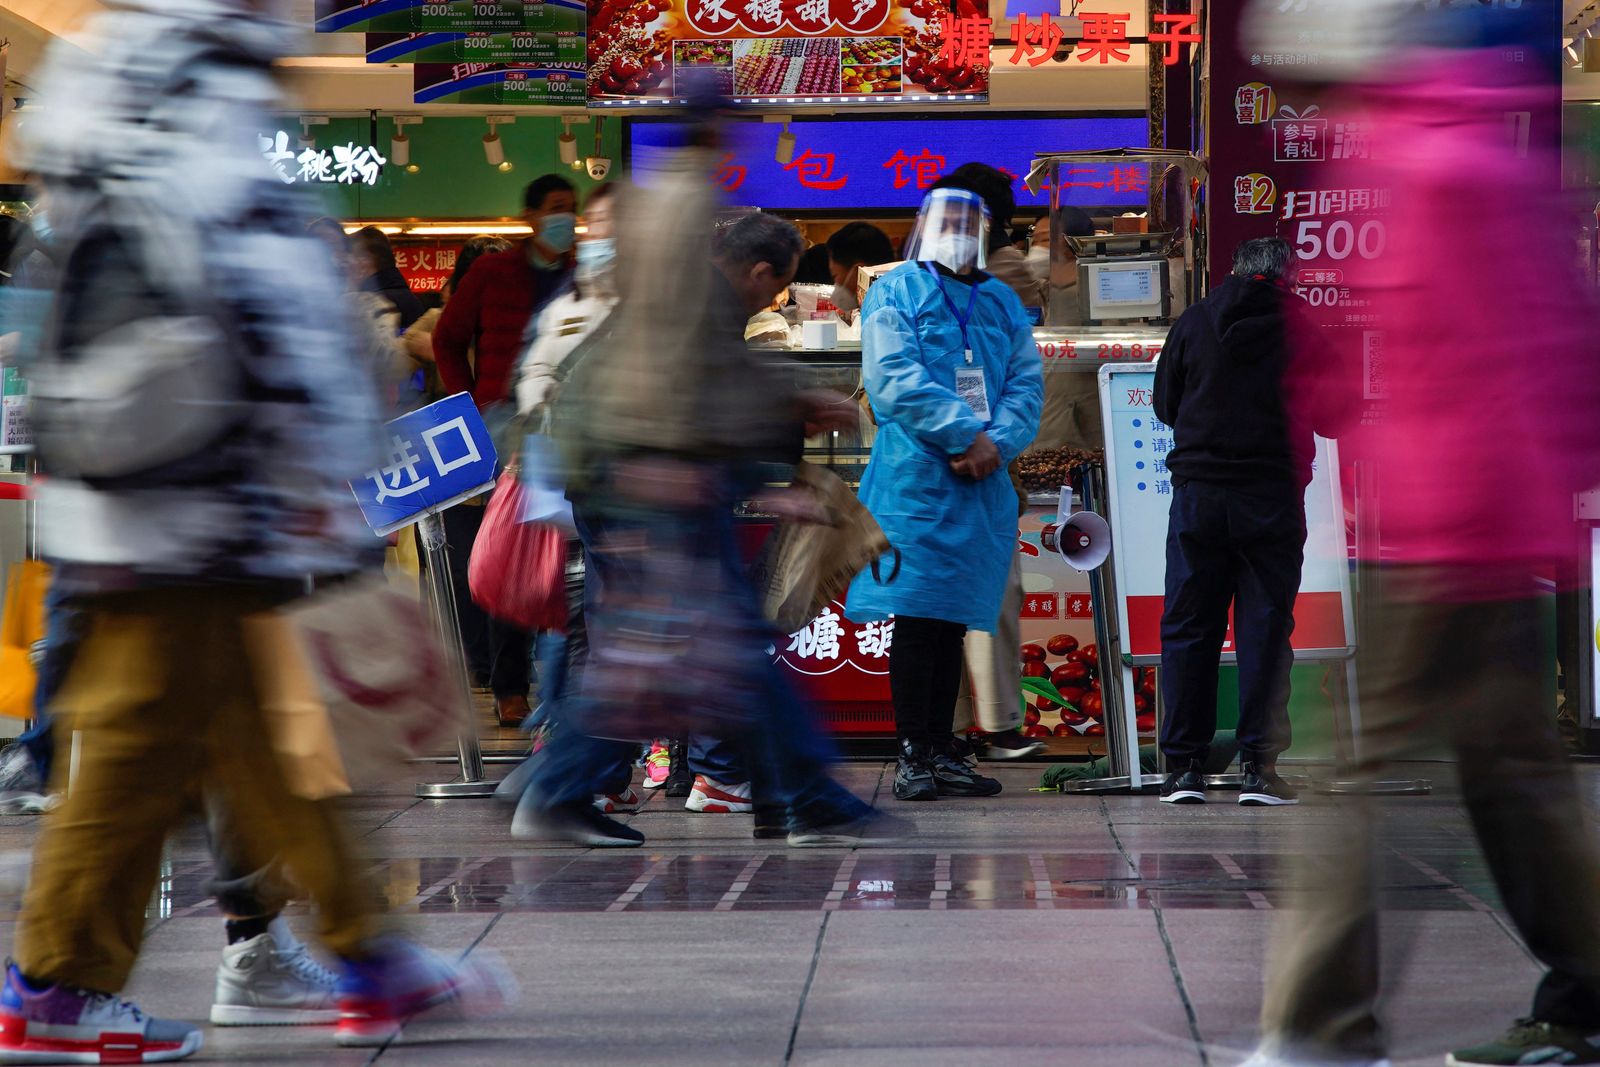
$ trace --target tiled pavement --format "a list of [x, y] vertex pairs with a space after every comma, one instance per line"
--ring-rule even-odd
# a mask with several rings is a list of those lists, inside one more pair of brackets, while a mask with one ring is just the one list
[[[1082, 798], [1030, 791], [1038, 766], [1003, 767], [1006, 792], [996, 799], [895, 807], [914, 821], [917, 834], [895, 849], [798, 851], [750, 837], [749, 818], [690, 814], [658, 794], [632, 822], [650, 836], [645, 849], [612, 853], [513, 843], [506, 811], [486, 801], [415, 801], [410, 785], [439, 767], [413, 768], [348, 805], [388, 903], [423, 941], [452, 952], [491, 950], [505, 959], [524, 987], [521, 1010], [492, 1023], [437, 1022], [412, 1028], [409, 1043], [375, 1053], [332, 1050], [324, 1033], [300, 1030], [213, 1030], [201, 1061], [268, 1064], [609, 1064], [847, 1067], [1019, 1064], [1230, 1065], [1252, 1044], [1269, 925], [1286, 904], [1284, 856], [1339, 814], [1317, 804], [1291, 810], [1165, 807], [1148, 798]], [[1539, 971], [1505, 926], [1443, 765], [1427, 765], [1436, 796], [1382, 801], [1390, 829], [1388, 930], [1409, 950], [1390, 974], [1389, 1005], [1398, 1064], [1441, 1064], [1443, 1050], [1495, 1030], [1524, 1008]], [[195, 1020], [205, 1017], [222, 931], [204, 890], [208, 869], [202, 839], [191, 831], [171, 847], [170, 874], [151, 910], [151, 935], [130, 992], [153, 1011]], [[887, 791], [884, 764], [851, 763], [840, 774], [863, 797]], [[0, 851], [25, 850], [37, 831], [34, 819], [0, 821]], [[15, 897], [0, 899], [0, 939], [10, 943]], [[1600, 795], [1600, 771], [1579, 767], [1587, 796]]]

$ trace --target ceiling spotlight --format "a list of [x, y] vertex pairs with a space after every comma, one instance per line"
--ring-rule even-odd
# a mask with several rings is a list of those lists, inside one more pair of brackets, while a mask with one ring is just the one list
[[514, 170], [514, 164], [509, 161], [503, 161], [496, 166], [498, 170], [503, 173], [508, 173]]
[[405, 168], [414, 173], [410, 166], [410, 156], [411, 142], [405, 131], [407, 126], [420, 125], [423, 120], [420, 116], [408, 115], [396, 115], [392, 120], [395, 127], [395, 132], [391, 140], [391, 150], [389, 160], [391, 164]]
[[329, 125], [330, 119], [326, 116], [316, 116], [306, 115], [300, 117], [301, 133], [299, 140], [299, 147], [304, 150], [309, 149], [313, 151], [316, 147], [316, 140], [312, 132], [314, 127]]
[[561, 119], [563, 131], [558, 138], [558, 155], [561, 163], [576, 168], [581, 165], [579, 161], [579, 151], [576, 137], [571, 130], [574, 123], [587, 121], [586, 117], [563, 115]]
[[512, 169], [505, 156], [504, 144], [498, 133], [498, 127], [515, 122], [515, 117], [507, 115], [490, 115], [485, 118], [490, 131], [482, 140], [485, 156], [488, 163], [505, 171]]

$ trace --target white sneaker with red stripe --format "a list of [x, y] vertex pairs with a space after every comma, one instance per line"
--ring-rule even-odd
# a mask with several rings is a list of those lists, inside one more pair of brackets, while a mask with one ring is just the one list
[[658, 740], [652, 743], [651, 749], [644, 762], [644, 777], [641, 785], [646, 789], [656, 789], [665, 785], [670, 774], [671, 764], [671, 755], [669, 742]]
[[630, 786], [619, 794], [597, 794], [594, 801], [596, 809], [605, 815], [628, 814], [636, 813], [643, 804], [643, 798]]
[[686, 803], [687, 810], [701, 813], [740, 814], [753, 812], [752, 789], [750, 783], [726, 784], [713, 782], [703, 775], [695, 777], [693, 788]]
[[0, 1064], [132, 1064], [170, 1062], [186, 1058], [201, 1049], [201, 1029], [185, 1023], [151, 1018], [131, 1003], [112, 995], [89, 992], [60, 984], [38, 987], [29, 984], [14, 964], [8, 967], [4, 989], [0, 994]]

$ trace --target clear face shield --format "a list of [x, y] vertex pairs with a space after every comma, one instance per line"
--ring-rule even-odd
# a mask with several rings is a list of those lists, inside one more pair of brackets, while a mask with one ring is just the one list
[[980, 197], [966, 190], [938, 189], [930, 192], [925, 199], [907, 246], [907, 258], [913, 261], [936, 262], [957, 273], [986, 268], [990, 221], [988, 212]]

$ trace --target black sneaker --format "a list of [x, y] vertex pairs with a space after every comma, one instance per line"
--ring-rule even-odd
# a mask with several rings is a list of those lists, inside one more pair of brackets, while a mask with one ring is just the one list
[[556, 840], [592, 848], [628, 848], [641, 846], [646, 838], [642, 833], [599, 812], [591, 802], [581, 801], [549, 808], [536, 808], [531, 794], [524, 797], [512, 820], [512, 836], [518, 840], [533, 839]]
[[1549, 1064], [1600, 1064], [1600, 1033], [1525, 1018], [1517, 1020], [1507, 1032], [1495, 1041], [1476, 1047], [1457, 1051], [1447, 1057], [1448, 1067], [1474, 1067], [1478, 1065]]
[[1242, 806], [1286, 806], [1299, 804], [1298, 792], [1281, 778], [1274, 769], [1264, 769], [1257, 763], [1244, 763], [1238, 803]]
[[753, 810], [754, 819], [753, 834], [754, 839], [774, 839], [783, 838], [788, 835], [788, 827], [787, 808], [782, 805], [772, 805], [756, 803]]
[[935, 752], [931, 758], [935, 788], [940, 796], [987, 797], [999, 794], [1003, 787], [998, 780], [979, 775], [970, 764], [948, 752]]
[[897, 764], [893, 790], [895, 797], [903, 801], [920, 801], [937, 799], [939, 791], [935, 783], [934, 772], [927, 749], [907, 741], [901, 741], [900, 757]]
[[694, 776], [689, 767], [684, 742], [674, 740], [669, 747], [671, 761], [669, 775], [664, 787], [665, 795], [671, 798], [687, 798], [693, 790]]
[[1162, 803], [1187, 804], [1196, 804], [1205, 803], [1207, 785], [1201, 761], [1192, 759], [1186, 769], [1171, 771], [1162, 787], [1160, 799]]
[[856, 847], [893, 844], [911, 834], [912, 826], [909, 821], [869, 808], [863, 813], [841, 817], [837, 822], [821, 822], [795, 827], [788, 835], [788, 845], [797, 848]]
[[1045, 750], [1046, 746], [1041, 740], [1025, 738], [1019, 729], [1013, 728], [1008, 730], [988, 735], [984, 759], [994, 761], [1020, 760], [1037, 754]]

